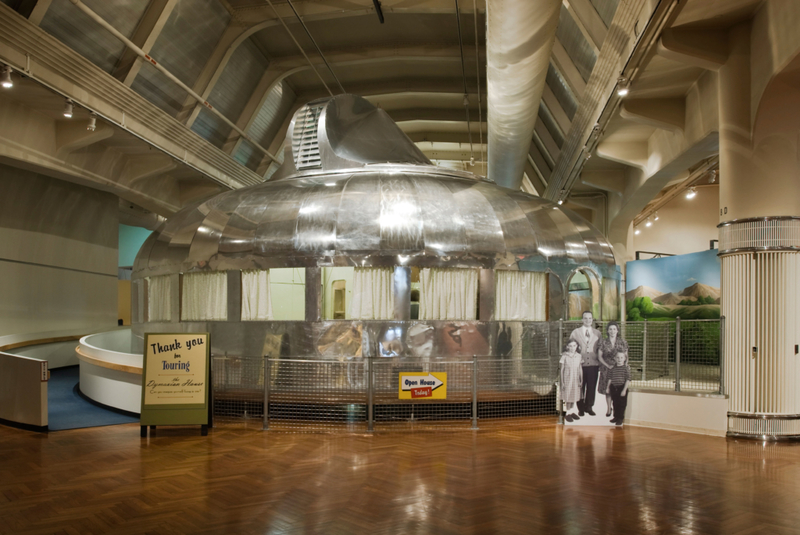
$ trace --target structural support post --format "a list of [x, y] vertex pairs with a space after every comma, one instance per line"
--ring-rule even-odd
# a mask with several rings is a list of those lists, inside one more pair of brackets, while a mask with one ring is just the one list
[[647, 354], [647, 321], [645, 318], [643, 328], [643, 337], [642, 360], [643, 358], [642, 365], [642, 380], [645, 381], [647, 380], [646, 370], [647, 366], [646, 364]]
[[472, 429], [477, 431], [478, 427], [477, 425], [478, 413], [477, 390], [478, 380], [478, 359], [477, 355], [473, 355], [472, 374]]
[[367, 380], [367, 392], [368, 396], [367, 403], [367, 416], [368, 432], [374, 432], [374, 372], [373, 367], [374, 361], [373, 356], [370, 355], [366, 361], [368, 367]]
[[676, 337], [675, 341], [676, 345], [675, 354], [675, 391], [680, 393], [681, 389], [680, 383], [681, 379], [680, 367], [681, 351], [681, 322], [680, 317], [676, 317]]
[[263, 414], [263, 430], [269, 430], [269, 417], [270, 381], [271, 371], [270, 355], [266, 355], [264, 359], [264, 397], [263, 401], [264, 405]]
[[725, 353], [725, 316], [723, 315], [720, 319], [720, 331], [719, 366], [720, 370], [719, 387], [719, 393], [723, 396], [725, 393], [725, 386], [724, 382], [725, 376], [725, 361], [724, 357]]

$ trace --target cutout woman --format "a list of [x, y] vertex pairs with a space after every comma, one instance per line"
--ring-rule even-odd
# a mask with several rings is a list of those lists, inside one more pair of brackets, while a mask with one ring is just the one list
[[598, 392], [605, 394], [607, 403], [607, 417], [611, 416], [613, 403], [611, 393], [607, 393], [608, 379], [608, 371], [615, 366], [615, 356], [620, 352], [625, 354], [627, 364], [628, 344], [625, 340], [621, 338], [619, 324], [615, 321], [610, 321], [606, 328], [606, 338], [600, 341], [597, 349], [598, 359], [600, 363], [600, 373], [598, 381]]

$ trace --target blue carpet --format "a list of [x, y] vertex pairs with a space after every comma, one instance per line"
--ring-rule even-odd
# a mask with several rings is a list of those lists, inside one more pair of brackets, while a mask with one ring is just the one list
[[79, 366], [52, 369], [48, 386], [48, 427], [50, 431], [103, 426], [139, 422], [139, 416], [127, 412], [103, 407], [88, 400], [80, 394], [78, 385], [79, 379]]

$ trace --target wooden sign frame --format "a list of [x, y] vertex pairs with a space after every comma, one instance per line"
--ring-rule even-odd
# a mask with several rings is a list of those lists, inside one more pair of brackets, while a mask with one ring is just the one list
[[208, 431], [210, 388], [210, 356], [209, 333], [144, 333], [144, 354], [142, 376], [142, 394], [140, 424], [142, 437], [147, 437], [147, 425], [154, 429], [159, 425], [201, 425], [202, 436], [206, 436]]

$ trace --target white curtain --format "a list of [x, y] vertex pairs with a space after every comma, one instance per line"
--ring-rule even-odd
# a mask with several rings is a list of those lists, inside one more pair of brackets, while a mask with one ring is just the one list
[[509, 271], [503, 271], [497, 270], [495, 274], [495, 309], [494, 314], [495, 320], [546, 321], [547, 283], [547, 274], [539, 272]]
[[171, 286], [170, 275], [162, 275], [164, 276], [147, 277], [148, 285], [148, 321], [152, 322], [157, 321], [171, 321]]
[[437, 268], [427, 268], [420, 270], [420, 311], [419, 318], [424, 320], [435, 319], [471, 320], [476, 319], [477, 309], [478, 280], [478, 269]]
[[181, 301], [182, 305], [181, 317], [182, 321], [222, 321], [227, 320], [227, 274], [223, 272], [200, 272], [183, 274], [182, 297]]
[[392, 288], [393, 268], [361, 268], [355, 267], [353, 275], [353, 283], [350, 313], [351, 319], [392, 319], [394, 306]]
[[273, 319], [272, 303], [271, 303], [269, 270], [242, 270], [242, 306], [241, 317], [242, 321], [265, 321]]

